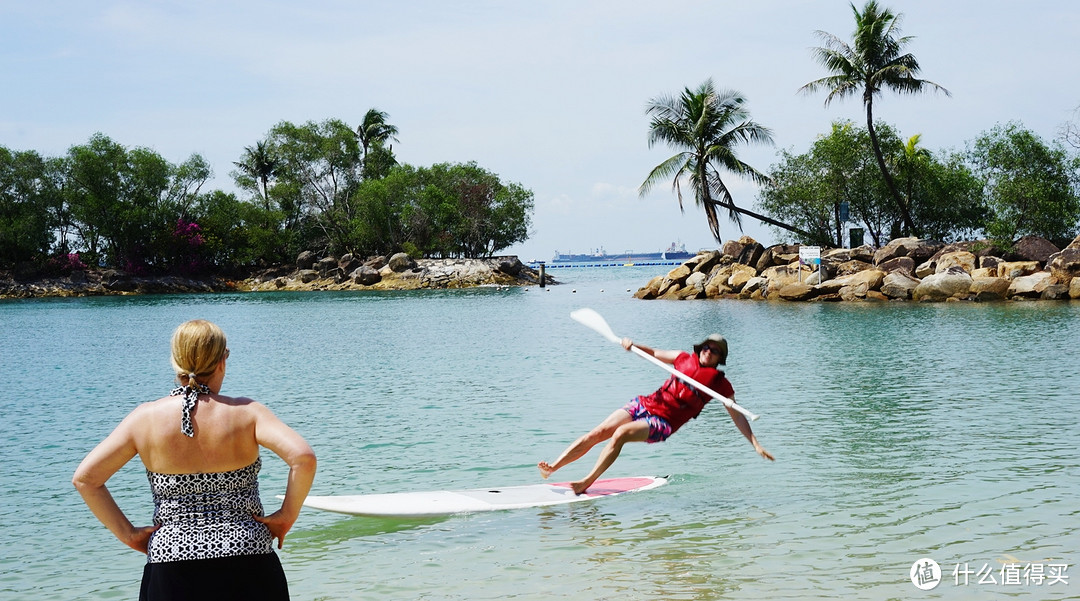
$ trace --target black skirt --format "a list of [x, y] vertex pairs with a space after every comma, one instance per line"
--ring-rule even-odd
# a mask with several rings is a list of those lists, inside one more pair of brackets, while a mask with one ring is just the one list
[[158, 563], [147, 563], [144, 570], [139, 599], [143, 601], [179, 601], [194, 600], [203, 601], [230, 600], [289, 601], [288, 587], [283, 568], [275, 552], [262, 555], [249, 555], [206, 559], [186, 560]]

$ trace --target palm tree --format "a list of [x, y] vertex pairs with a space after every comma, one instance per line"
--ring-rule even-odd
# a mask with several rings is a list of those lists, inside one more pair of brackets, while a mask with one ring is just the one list
[[357, 128], [357, 138], [361, 145], [364, 159], [368, 156], [368, 152], [373, 146], [385, 143], [388, 139], [397, 142], [398, 127], [386, 123], [389, 115], [385, 112], [372, 108], [366, 112], [361, 123]]
[[934, 82], [917, 78], [920, 68], [914, 56], [903, 51], [913, 37], [900, 37], [901, 14], [894, 15], [889, 9], [880, 7], [875, 0], [868, 0], [861, 12], [852, 4], [856, 24], [853, 47], [828, 32], [817, 31], [825, 46], [811, 50], [816, 60], [833, 74], [804, 85], [800, 90], [808, 94], [824, 88], [829, 91], [824, 103], [827, 107], [833, 99], [847, 97], [861, 91], [867, 117], [867, 125], [876, 159], [890, 193], [897, 205], [909, 233], [918, 234], [908, 203], [902, 198], [888, 169], [874, 128], [873, 117], [873, 97], [887, 87], [899, 93], [917, 93], [929, 88], [951, 96], [950, 92]]
[[270, 210], [268, 192], [269, 179], [278, 173], [280, 162], [270, 145], [263, 141], [258, 141], [255, 147], [245, 147], [241, 162], [233, 162], [243, 173], [257, 182], [266, 212]]
[[716, 240], [721, 243], [717, 207], [728, 208], [730, 219], [741, 228], [740, 214], [745, 214], [770, 224], [801, 233], [795, 228], [736, 206], [729, 189], [719, 174], [722, 168], [761, 184], [768, 183], [768, 177], [739, 159], [735, 148], [742, 143], [757, 143], [772, 144], [771, 130], [751, 120], [742, 95], [732, 90], [716, 90], [710, 78], [694, 90], [686, 88], [679, 97], [663, 96], [650, 100], [645, 114], [650, 115], [649, 147], [661, 142], [680, 151], [653, 169], [638, 190], [642, 197], [659, 181], [674, 177], [673, 187], [677, 194], [681, 211], [683, 207], [682, 187], [684, 179], [689, 185], [696, 203], [704, 208], [710, 229]]

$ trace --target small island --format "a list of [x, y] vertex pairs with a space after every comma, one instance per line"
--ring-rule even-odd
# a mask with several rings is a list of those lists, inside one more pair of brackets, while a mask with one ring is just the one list
[[[297, 256], [296, 264], [271, 268], [239, 279], [216, 276], [199, 278], [173, 275], [139, 276], [115, 269], [81, 269], [53, 277], [18, 278], [0, 271], [0, 298], [64, 297], [180, 293], [344, 290], [400, 290], [464, 288], [482, 286], [518, 286], [539, 284], [539, 275], [513, 255], [484, 258], [415, 259], [405, 253], [361, 259], [352, 255], [317, 257], [314, 252], [306, 251]], [[545, 276], [545, 284], [557, 283], [549, 276]]]

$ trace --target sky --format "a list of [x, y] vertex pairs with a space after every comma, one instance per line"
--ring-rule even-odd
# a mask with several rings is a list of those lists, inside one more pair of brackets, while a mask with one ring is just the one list
[[[850, 42], [854, 24], [851, 5], [837, 0], [687, 0], [377, 1], [319, 0], [0, 1], [0, 146], [60, 157], [99, 131], [123, 146], [151, 148], [174, 164], [199, 153], [215, 170], [205, 189], [236, 190], [229, 175], [244, 149], [263, 139], [275, 124], [339, 119], [355, 127], [369, 108], [385, 111], [400, 133], [393, 148], [398, 161], [417, 166], [471, 161], [535, 193], [530, 239], [504, 251], [527, 260], [550, 259], [554, 252], [653, 252], [679, 241], [690, 251], [716, 247], [701, 209], [687, 197], [682, 213], [670, 184], [660, 184], [641, 197], [637, 189], [652, 169], [676, 151], [648, 144], [647, 102], [712, 79], [717, 88], [741, 91], [754, 121], [773, 130], [774, 146], [740, 146], [738, 158], [766, 173], [784, 150], [801, 154], [838, 119], [866, 123], [859, 96], [824, 106], [824, 93], [805, 95], [798, 88], [828, 74], [810, 56], [823, 30]], [[903, 15], [902, 34], [915, 36], [907, 48], [920, 60], [922, 78], [936, 82], [952, 93], [901, 96], [887, 91], [875, 100], [875, 117], [896, 127], [903, 139], [921, 133], [924, 148], [958, 151], [996, 125], [1016, 120], [1048, 141], [1057, 138], [1062, 124], [1079, 121], [1080, 93], [1080, 4], [1070, 0], [1003, 1], [999, 0], [884, 0], [882, 4]], [[767, 245], [781, 240], [773, 230], [744, 217], [742, 232], [725, 218], [720, 225], [724, 240], [746, 234]], [[730, 173], [725, 179], [738, 205], [754, 209], [759, 188]]]

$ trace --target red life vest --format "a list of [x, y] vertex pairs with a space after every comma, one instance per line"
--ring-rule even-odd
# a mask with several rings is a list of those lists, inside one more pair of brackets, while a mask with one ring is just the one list
[[[673, 375], [655, 392], [650, 395], [640, 397], [642, 405], [648, 412], [664, 419], [672, 426], [672, 433], [691, 419], [696, 418], [712, 397]], [[676, 359], [672, 367], [703, 385], [729, 398], [734, 396], [733, 388], [722, 372], [715, 368], [701, 366], [696, 355], [683, 352]]]

